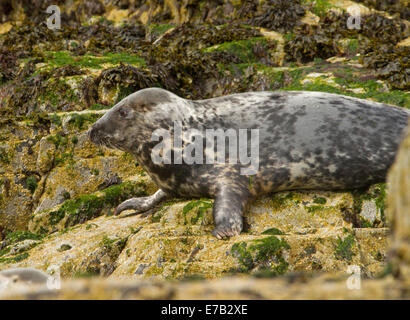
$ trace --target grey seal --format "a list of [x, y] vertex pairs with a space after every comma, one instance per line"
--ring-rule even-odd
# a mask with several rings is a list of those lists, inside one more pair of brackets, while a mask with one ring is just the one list
[[[406, 109], [353, 97], [321, 92], [289, 91], [255, 92], [240, 93], [204, 100], [187, 100], [161, 88], [146, 88], [129, 95], [114, 106], [89, 129], [88, 134], [93, 143], [119, 149], [131, 153], [160, 189], [153, 196], [126, 200], [117, 207], [115, 215], [126, 209], [133, 209], [140, 213], [146, 211], [168, 197], [176, 196], [186, 198], [209, 197], [214, 199], [213, 211], [215, 226], [213, 233], [219, 239], [240, 234], [243, 226], [242, 215], [253, 198], [261, 194], [285, 190], [306, 189], [333, 190], [345, 190], [358, 188], [384, 181], [388, 170], [393, 162], [409, 118], [410, 111]], [[241, 163], [196, 164], [155, 164], [151, 156], [153, 149], [158, 142], [152, 141], [152, 133], [159, 128], [170, 130], [172, 135], [174, 121], [179, 121], [184, 129], [195, 128], [202, 132], [206, 128], [238, 130], [242, 128], [259, 130], [259, 167], [255, 175], [248, 176], [240, 174]]]

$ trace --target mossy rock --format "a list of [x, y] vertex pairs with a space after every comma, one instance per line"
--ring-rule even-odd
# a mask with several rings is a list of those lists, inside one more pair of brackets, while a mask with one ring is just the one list
[[39, 212], [32, 217], [29, 225], [29, 229], [34, 232], [48, 233], [57, 230], [62, 230], [87, 221], [107, 213], [115, 208], [121, 202], [132, 197], [141, 196], [146, 195], [146, 185], [141, 182], [133, 182], [129, 181], [118, 185], [114, 185], [107, 188], [96, 194], [83, 194], [78, 197], [64, 201], [59, 207]]

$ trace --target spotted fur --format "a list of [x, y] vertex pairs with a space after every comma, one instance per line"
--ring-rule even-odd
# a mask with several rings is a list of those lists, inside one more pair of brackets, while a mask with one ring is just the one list
[[[127, 200], [116, 209], [117, 214], [126, 209], [145, 211], [167, 196], [191, 197], [211, 197], [215, 199], [213, 211], [216, 227], [213, 234], [219, 238], [229, 237], [240, 233], [242, 229], [242, 215], [251, 200], [260, 194], [284, 190], [306, 189], [339, 190], [357, 188], [384, 181], [388, 170], [393, 162], [410, 114], [409, 110], [375, 102], [346, 96], [320, 92], [248, 92], [204, 100], [191, 101], [179, 97], [163, 89], [149, 88], [133, 93], [118, 103], [93, 125], [88, 134], [94, 143], [120, 149], [131, 153], [162, 190], [151, 197]], [[174, 120], [181, 121], [184, 130], [195, 128], [202, 132], [206, 129], [259, 129], [260, 160], [258, 172], [252, 177], [240, 175], [241, 164], [154, 164], [151, 159], [152, 148], [159, 142], [151, 142], [151, 134], [155, 129], [162, 128], [172, 131]]]

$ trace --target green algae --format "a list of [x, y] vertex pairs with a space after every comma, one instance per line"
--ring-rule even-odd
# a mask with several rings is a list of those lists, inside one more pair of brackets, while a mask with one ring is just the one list
[[5, 149], [4, 148], [0, 148], [0, 162], [4, 163], [5, 164], [9, 164], [10, 162], [9, 156]]
[[358, 39], [349, 39], [348, 46], [348, 53], [351, 55], [357, 54], [360, 46], [359, 41]]
[[76, 271], [72, 276], [72, 278], [77, 279], [84, 279], [96, 277], [100, 275], [100, 274], [99, 270], [89, 270], [85, 271]]
[[66, 217], [65, 228], [90, 220], [101, 215], [103, 211], [116, 206], [123, 201], [132, 197], [146, 196], [145, 184], [141, 183], [126, 182], [119, 185], [113, 185], [101, 191], [103, 195], [89, 194], [85, 194], [73, 199], [66, 200], [59, 209], [50, 212], [48, 221], [50, 225], [55, 225], [57, 224]]
[[148, 26], [149, 32], [154, 38], [158, 38], [159, 37], [169, 30], [175, 27], [175, 25], [171, 24], [152, 24]]
[[387, 187], [386, 183], [374, 184], [372, 190], [363, 190], [365, 189], [357, 190], [352, 190], [353, 200], [353, 208], [355, 213], [361, 213], [363, 201], [368, 200], [374, 200], [377, 208], [380, 212], [383, 223], [385, 220], [386, 196], [387, 197], [386, 190], [387, 192]]
[[209, 200], [201, 199], [199, 200], [194, 200], [190, 202], [183, 207], [182, 214], [184, 218], [184, 223], [185, 225], [189, 224], [187, 214], [192, 210], [195, 208], [196, 210], [195, 214], [191, 217], [190, 218], [190, 224], [197, 224], [199, 220], [202, 220], [207, 210], [213, 207], [213, 205]]
[[11, 249], [10, 246], [8, 246], [4, 247], [4, 248], [0, 250], [0, 257], [9, 253]]
[[380, 211], [382, 221], [385, 222], [386, 217], [385, 216], [385, 212], [387, 200], [387, 185], [384, 183], [376, 185], [376, 196], [375, 200], [376, 206]]
[[97, 121], [102, 116], [101, 114], [85, 113], [80, 114], [76, 113], [74, 113], [70, 115], [70, 120], [69, 118], [68, 123], [72, 125], [78, 129], [78, 130], [82, 130], [83, 129], [85, 124], [91, 124]]
[[286, 273], [288, 268], [288, 264], [283, 255], [284, 250], [290, 249], [289, 244], [284, 240], [276, 237], [272, 235], [267, 237], [255, 240], [251, 242], [243, 242], [235, 243], [231, 248], [231, 254], [238, 259], [240, 266], [240, 272], [247, 272], [255, 270], [255, 275], [268, 274], [272, 276], [282, 275]]
[[320, 197], [315, 197], [313, 200], [314, 203], [318, 204], [322, 204], [322, 205], [326, 204], [327, 201], [326, 198]]
[[95, 217], [99, 216], [103, 207], [103, 200], [95, 195], [81, 195], [76, 199], [70, 200], [66, 203], [63, 204], [62, 208], [68, 215], [67, 221], [65, 225], [66, 227], [76, 225], [74, 224], [82, 223]]
[[[392, 90], [389, 92], [382, 92], [380, 84], [373, 80], [365, 81], [363, 82], [351, 81], [344, 79], [336, 78], [335, 82], [339, 84], [343, 84], [345, 88], [339, 88], [335, 86], [318, 82], [314, 83], [308, 83], [302, 84], [303, 75], [306, 75], [314, 70], [311, 68], [301, 68], [296, 70], [291, 71], [290, 74], [293, 80], [291, 84], [285, 86], [280, 90], [293, 91], [313, 91], [326, 92], [345, 95], [365, 99], [371, 99], [378, 102], [391, 104], [407, 108], [410, 108], [410, 94], [399, 90]], [[365, 88], [365, 93], [356, 93], [348, 90], [350, 89], [359, 88]]]
[[250, 251], [247, 247], [249, 245], [245, 242], [238, 242], [240, 243], [235, 243], [231, 248], [231, 254], [238, 259], [239, 262], [241, 266], [241, 271], [247, 272], [248, 271], [254, 268], [254, 262], [253, 257]]
[[106, 249], [111, 250], [113, 245], [116, 241], [116, 239], [112, 239], [108, 237], [105, 235], [104, 234], [103, 238], [100, 243], [100, 246]]
[[90, 110], [106, 110], [111, 108], [113, 106], [111, 105], [107, 105], [96, 103], [92, 105], [89, 109]]
[[302, 0], [302, 4], [304, 4], [308, 5], [308, 8], [316, 15], [320, 17], [321, 17], [325, 16], [328, 9], [332, 8], [332, 7], [331, 3], [327, 0]]
[[17, 231], [11, 232], [6, 235], [5, 240], [6, 240], [8, 244], [12, 244], [20, 242], [26, 240], [39, 240], [43, 239], [43, 235], [33, 233], [29, 231], [19, 230]]
[[59, 116], [55, 113], [50, 115], [49, 114], [49, 118], [51, 122], [52, 123], [57, 126], [60, 127], [61, 127], [62, 123], [61, 117]]
[[73, 56], [70, 52], [66, 51], [59, 51], [55, 52], [46, 52], [47, 60], [48, 64], [55, 67], [59, 67], [69, 65], [81, 67], [86, 68], [98, 69], [102, 69], [104, 64], [108, 64], [115, 65], [120, 63], [124, 63], [141, 66], [145, 65], [144, 59], [136, 55], [124, 52], [120, 53], [106, 53], [100, 56], [97, 56], [86, 54], [82, 56]]
[[62, 244], [57, 251], [61, 252], [70, 250], [72, 248], [71, 245], [67, 244]]
[[50, 104], [53, 110], [60, 110], [66, 103], [73, 104], [79, 103], [79, 98], [75, 92], [65, 81], [58, 78], [51, 78], [46, 81], [47, 85], [43, 86], [38, 92], [37, 99], [38, 103], [43, 104]]
[[163, 211], [159, 210], [159, 211], [152, 214], [150, 220], [152, 223], [156, 223], [160, 222], [162, 217], [163, 217]]
[[26, 252], [15, 256], [14, 257], [0, 258], [0, 263], [17, 263], [24, 260], [25, 259], [29, 257], [29, 253]]
[[60, 146], [64, 146], [63, 147], [67, 145], [68, 140], [67, 138], [60, 135], [61, 134], [57, 134], [55, 135], [51, 135], [47, 137], [47, 140], [55, 145], [55, 146], [57, 150]]
[[132, 197], [137, 197], [146, 196], [145, 185], [143, 182], [133, 183], [135, 182], [127, 182], [120, 184], [111, 186], [101, 191], [104, 193], [104, 200], [105, 204], [113, 206], [117, 205], [121, 202], [126, 200]]
[[270, 228], [266, 230], [261, 233], [263, 235], [283, 235], [284, 233], [280, 230], [276, 228]]
[[286, 206], [291, 203], [294, 204], [299, 204], [300, 202], [295, 192], [291, 191], [283, 193], [274, 193], [272, 196], [270, 204], [274, 210], [282, 209]]
[[[268, 75], [271, 79], [270, 87], [266, 90], [280, 88], [287, 90], [287, 88], [299, 86], [299, 90], [307, 90], [332, 92], [350, 95], [362, 98], [370, 98], [380, 102], [390, 103], [396, 105], [410, 107], [409, 96], [406, 92], [398, 90], [394, 90], [390, 92], [378, 92], [383, 88], [378, 84], [374, 86], [375, 80], [354, 82], [354, 78], [358, 79], [360, 77], [356, 74], [351, 74], [351, 78], [346, 81], [339, 81], [338, 77], [335, 82], [346, 87], [335, 91], [331, 88], [323, 86], [319, 88], [316, 84], [312, 84], [309, 89], [304, 89], [310, 85], [302, 85], [299, 83], [302, 79], [305, 72], [311, 72], [315, 70], [317, 66], [313, 68], [301, 68], [295, 64], [292, 66], [297, 66], [298, 70], [288, 71], [277, 71], [277, 69], [269, 67], [262, 63], [256, 62], [254, 63], [246, 63], [229, 65], [228, 67], [232, 72], [232, 74], [237, 74], [234, 68], [241, 70], [241, 77], [245, 77], [248, 71], [253, 68], [257, 71], [263, 71], [263, 75]], [[182, 92], [191, 94], [191, 97], [198, 97], [197, 92], [202, 90], [192, 89], [197, 83], [201, 83], [200, 77], [194, 78], [189, 75], [199, 70], [198, 74], [202, 75], [201, 68], [205, 69], [213, 66], [207, 62], [200, 68], [193, 70], [189, 68], [189, 64], [199, 61], [201, 62], [204, 60], [196, 60], [194, 59], [185, 61], [187, 67], [181, 63], [174, 69], [176, 73], [169, 73], [167, 67], [172, 64], [175, 58], [181, 57], [181, 59], [185, 59], [185, 56], [170, 55], [169, 57], [164, 59], [161, 63], [155, 65], [164, 68], [166, 72], [165, 77], [172, 79], [178, 79], [178, 88], [180, 83], [187, 85]], [[80, 68], [87, 68], [84, 64], [94, 64], [97, 69], [105, 68], [102, 63], [104, 56], [103, 52], [90, 55], [90, 60], [87, 60], [86, 56], [76, 56], [76, 54], [68, 54], [72, 57], [66, 57], [68, 65], [72, 63], [77, 63]], [[201, 217], [195, 209], [191, 212], [187, 212], [185, 216], [187, 223], [197, 223]], [[351, 39], [348, 44], [349, 48], [349, 55], [361, 49], [357, 47], [358, 39]], [[316, 1], [313, 12], [319, 15], [323, 14], [322, 6], [328, 1]], [[187, 41], [196, 41], [200, 42], [203, 40], [197, 40], [198, 36], [188, 38], [183, 32], [176, 35], [182, 39], [178, 45]], [[73, 158], [69, 153], [65, 153], [56, 157], [56, 163], [64, 162]], [[257, 77], [256, 76], [248, 82], [243, 81], [244, 85], [240, 90], [242, 91], [254, 89], [251, 86]], [[277, 202], [278, 206], [284, 206], [292, 204], [298, 200], [291, 199], [281, 199]], [[247, 48], [243, 48], [243, 54], [246, 60], [248, 56], [258, 62], [258, 58]], [[346, 89], [357, 88], [363, 88], [366, 90], [366, 94], [358, 94], [347, 92]], [[225, 94], [238, 91], [235, 86], [225, 86], [223, 88]], [[57, 95], [50, 95], [43, 100], [47, 105], [47, 99], [53, 100], [53, 105], [58, 105]], [[101, 104], [97, 103], [92, 106], [91, 109], [97, 110], [106, 109], [107, 107], [100, 100]], [[182, 50], [189, 54], [190, 50], [196, 52], [197, 48], [189, 44]], [[121, 96], [128, 94], [138, 86], [132, 89], [126, 90], [121, 89]], [[61, 119], [54, 120], [50, 118], [50, 121], [56, 125], [61, 127]], [[57, 147], [66, 147], [69, 142], [64, 144], [63, 139], [59, 141]], [[383, 207], [382, 211], [384, 212], [384, 202], [380, 199], [380, 203], [375, 205], [379, 208]], [[160, 35], [167, 27], [161, 25], [158, 29]], [[295, 33], [290, 31], [288, 41], [294, 39]], [[118, 200], [118, 195], [114, 191], [112, 195], [115, 203]], [[231, 83], [232, 77], [230, 75], [224, 79], [226, 83]], [[229, 39], [224, 39], [223, 44], [227, 44], [236, 41]], [[225, 48], [227, 52], [232, 52], [236, 54], [234, 48]], [[362, 221], [362, 226], [369, 226], [366, 221]], [[55, 219], [60, 221], [65, 215], [60, 219], [57, 213]], [[52, 67], [63, 67], [64, 65], [52, 65]], [[293, 82], [289, 85], [289, 74]], [[93, 42], [95, 47], [99, 40]], [[74, 136], [71, 141], [75, 145]], [[319, 205], [323, 205], [323, 203], [313, 202]], [[197, 216], [190, 217], [193, 212]], [[242, 49], [240, 49], [238, 54], [242, 54]], [[59, 58], [65, 58], [63, 53]], [[77, 128], [84, 128], [82, 124]], [[78, 124], [72, 123], [76, 128]], [[241, 42], [244, 39], [236, 39]], [[207, 43], [206, 46], [211, 45], [216, 45]], [[315, 57], [315, 63], [319, 62]], [[120, 82], [126, 82], [123, 78]], [[42, 79], [43, 85], [47, 85]], [[6, 158], [8, 162], [12, 158]], [[160, 219], [160, 215], [154, 216]], [[156, 64], [159, 60], [154, 59]], [[169, 52], [166, 50], [164, 56]], [[155, 75], [156, 77], [159, 73], [158, 71]], [[110, 63], [119, 63], [117, 62], [107, 62]], [[313, 1], [304, 1], [308, 3]], [[148, 53], [145, 58], [150, 55]], [[95, 100], [97, 102], [98, 95]], [[209, 78], [208, 75], [204, 78]], [[62, 59], [60, 62], [64, 62]], [[181, 77], [181, 81], [178, 77]], [[315, 206], [319, 208], [320, 206]], [[1, 152], [0, 159], [1, 161]]]
[[323, 210], [325, 208], [322, 206], [305, 206], [305, 208], [307, 211], [307, 212], [311, 213], [315, 213], [315, 212]]
[[30, 191], [33, 194], [37, 188], [38, 184], [37, 183], [37, 178], [34, 176], [30, 176], [28, 177], [27, 177], [25, 182], [27, 187]]
[[345, 261], [351, 262], [353, 257], [355, 254], [352, 250], [355, 244], [355, 239], [353, 235], [349, 234], [343, 239], [339, 237], [338, 236], [335, 252], [335, 258], [339, 260], [347, 260]]

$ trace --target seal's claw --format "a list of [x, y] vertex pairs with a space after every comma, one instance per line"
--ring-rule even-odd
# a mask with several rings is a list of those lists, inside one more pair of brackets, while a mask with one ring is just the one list
[[147, 211], [155, 207], [159, 203], [168, 197], [168, 196], [165, 192], [160, 189], [154, 195], [147, 197], [134, 198], [126, 200], [116, 207], [114, 214], [115, 216], [119, 215], [122, 211], [127, 210], [134, 210], [138, 213], [142, 213]]
[[218, 239], [226, 239], [240, 234], [241, 231], [240, 228], [233, 226], [217, 226], [212, 232], [213, 236], [214, 236]]

